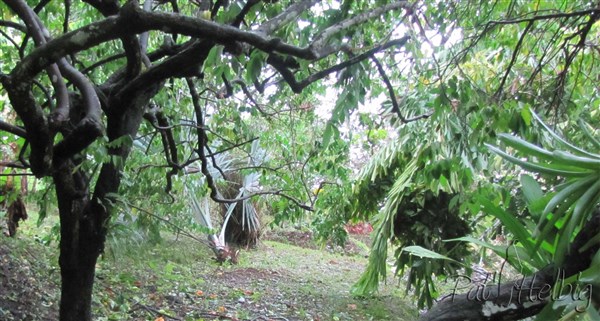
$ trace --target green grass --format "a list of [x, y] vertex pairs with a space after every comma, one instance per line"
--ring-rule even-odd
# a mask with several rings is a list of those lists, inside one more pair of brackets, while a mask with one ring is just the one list
[[[166, 321], [171, 317], [187, 321], [212, 320], [220, 316], [242, 320], [251, 320], [259, 317], [298, 320], [415, 320], [417, 313], [409, 298], [404, 298], [394, 280], [383, 286], [377, 297], [358, 299], [349, 294], [350, 286], [359, 278], [367, 262], [363, 255], [352, 256], [336, 254], [321, 248], [309, 249], [272, 241], [263, 241], [256, 250], [242, 251], [238, 265], [218, 264], [212, 259], [213, 254], [206, 245], [187, 238], [168, 236], [160, 244], [150, 244], [141, 237], [109, 237], [105, 253], [98, 261], [93, 301], [94, 320], [154, 320], [162, 315]], [[47, 247], [48, 236], [55, 223], [55, 218], [50, 218], [38, 228], [33, 218], [23, 224], [16, 239], [4, 238], [0, 245], [11, 252], [10, 259], [18, 265], [24, 260], [31, 261], [34, 256], [36, 264], [31, 265], [30, 277], [36, 285], [35, 290], [41, 289], [51, 303], [32, 307], [32, 320], [38, 320], [34, 313], [42, 320], [44, 316], [56, 317], [59, 294], [58, 243], [53, 242]], [[34, 293], [30, 293], [33, 303]]]

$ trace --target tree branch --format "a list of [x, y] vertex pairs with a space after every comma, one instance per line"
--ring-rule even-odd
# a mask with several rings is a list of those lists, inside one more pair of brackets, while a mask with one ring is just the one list
[[512, 55], [511, 59], [499, 86], [494, 96], [498, 97], [499, 98], [503, 90], [504, 85], [513, 66], [515, 62], [524, 39], [527, 34], [533, 25], [533, 21], [530, 21], [521, 35], [516, 45]]
[[209, 39], [223, 45], [229, 45], [233, 42], [244, 42], [268, 53], [277, 52], [311, 60], [318, 57], [310, 48], [301, 48], [287, 44], [276, 38], [265, 37], [250, 31], [243, 31], [231, 26], [224, 25], [198, 18], [189, 17], [176, 14], [159, 12], [146, 12], [137, 7], [134, 1], [129, 1], [121, 10], [119, 16], [110, 16], [102, 20], [67, 33], [37, 48], [24, 58], [11, 73], [12, 77], [19, 81], [32, 78], [43, 68], [49, 64], [69, 54], [75, 53], [114, 39], [151, 30], [162, 30], [167, 32], [176, 33], [198, 38]]
[[180, 163], [179, 165], [177, 147], [171, 130], [172, 126], [170, 126], [167, 119], [157, 106], [153, 106], [150, 111], [144, 114], [144, 118], [148, 120], [153, 127], [157, 129], [160, 133], [166, 160], [171, 170], [166, 173], [167, 184], [165, 188], [165, 193], [170, 193], [172, 186], [172, 176], [174, 175], [184, 167]]
[[596, 8], [595, 9], [591, 9], [566, 13], [561, 12], [553, 14], [543, 15], [538, 15], [528, 18], [524, 18], [508, 20], [494, 20], [490, 21], [485, 25], [499, 25], [518, 24], [524, 22], [533, 22], [543, 20], [548, 20], [560, 18], [569, 18], [586, 16], [600, 13], [600, 9]]
[[0, 30], [0, 34], [6, 38], [17, 50], [19, 50], [19, 46], [12, 38], [12, 37], [2, 30]]
[[13, 125], [4, 121], [0, 120], [0, 130], [11, 133], [20, 137], [22, 137], [26, 138], [27, 134], [26, 130], [21, 127]]
[[4, 20], [0, 20], [0, 26], [5, 27], [9, 27], [20, 31], [24, 33], [27, 33], [27, 27], [24, 25], [10, 21]]
[[234, 27], [239, 28], [245, 17], [253, 6], [261, 2], [261, 0], [248, 0], [240, 12], [234, 19], [234, 21], [230, 24]]
[[392, 104], [392, 109], [398, 116], [402, 123], [407, 123], [426, 118], [430, 117], [431, 113], [421, 115], [407, 119], [402, 115], [394, 89], [383, 67], [377, 58], [372, 54], [371, 58], [375, 64], [380, 75], [389, 93]]
[[361, 24], [368, 20], [382, 15], [383, 13], [405, 8], [412, 6], [406, 1], [398, 1], [379, 7], [375, 8], [369, 11], [361, 13], [355, 16], [342, 21], [331, 26], [325, 29], [319, 34], [314, 39], [310, 46], [317, 54], [319, 57], [323, 57], [336, 50], [327, 49], [325, 45], [332, 36], [355, 25]]
[[[30, 8], [24, 0], [7, 0], [6, 3], [25, 23], [28, 31], [28, 35], [32, 36], [37, 47], [44, 45], [46, 42], [46, 35], [48, 32], [43, 25], [36, 14], [33, 9]], [[55, 64], [50, 64], [46, 69], [53, 86], [57, 95], [57, 101], [56, 108], [54, 112], [54, 116], [51, 120], [50, 125], [56, 127], [60, 126], [68, 117], [69, 102], [68, 99], [68, 93], [58, 66]], [[43, 4], [43, 1], [35, 8], [41, 8], [38, 6]], [[15, 106], [17, 113], [19, 107]]]
[[282, 12], [276, 16], [267, 21], [258, 27], [257, 32], [263, 35], [268, 36], [272, 34], [283, 26], [291, 22], [296, 20], [303, 12], [309, 9], [319, 1], [317, 0], [302, 0], [294, 3], [288, 7]]
[[361, 54], [355, 56], [343, 62], [309, 76], [300, 82], [296, 81], [295, 77], [283, 59], [276, 55], [270, 55], [266, 62], [270, 64], [277, 70], [295, 93], [299, 93], [306, 87], [314, 82], [322, 79], [333, 73], [360, 62], [370, 57], [374, 54], [394, 46], [403, 46], [410, 38], [406, 35], [405, 37], [387, 42], [387, 43], [379, 45]]

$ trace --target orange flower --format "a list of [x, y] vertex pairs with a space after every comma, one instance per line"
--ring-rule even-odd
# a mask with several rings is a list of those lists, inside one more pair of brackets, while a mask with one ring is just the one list
[[163, 317], [159, 317], [154, 320], [155, 321], [165, 321]]
[[197, 290], [199, 291], [196, 291], [196, 295], [201, 296], [205, 295], [203, 294], [205, 293], [201, 290]]

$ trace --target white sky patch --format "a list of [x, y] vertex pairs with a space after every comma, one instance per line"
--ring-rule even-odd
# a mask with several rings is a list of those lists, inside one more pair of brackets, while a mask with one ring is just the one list
[[330, 79], [327, 81], [327, 85], [325, 95], [321, 95], [317, 96], [319, 103], [315, 108], [315, 114], [321, 119], [327, 121], [330, 119], [340, 90], [334, 87], [334, 82]]
[[[430, 42], [421, 42], [421, 49], [425, 57], [432, 57], [434, 50], [432, 46], [438, 47], [442, 46], [442, 35], [438, 31], [430, 30], [425, 32], [425, 35]], [[459, 27], [455, 29], [453, 29], [445, 43], [443, 45], [444, 49], [449, 49], [460, 41], [462, 40], [462, 31]]]
[[301, 30], [311, 25], [311, 22], [303, 20], [299, 20], [298, 23], [298, 25]]

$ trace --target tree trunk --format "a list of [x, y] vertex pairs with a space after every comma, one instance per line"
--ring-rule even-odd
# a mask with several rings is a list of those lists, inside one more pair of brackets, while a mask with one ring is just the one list
[[[113, 162], [103, 163], [92, 193], [90, 187], [90, 179], [80, 167], [76, 156], [65, 159], [54, 153], [53, 168], [53, 179], [55, 183], [60, 216], [61, 234], [59, 261], [62, 281], [60, 307], [60, 321], [92, 321], [91, 307], [96, 261], [103, 250], [107, 231], [107, 226], [115, 199], [109, 195], [118, 193], [121, 177], [122, 165], [128, 157], [131, 147], [124, 143], [118, 147], [109, 149], [109, 155], [120, 158], [122, 162], [118, 165]], [[124, 136], [135, 137], [140, 125], [146, 104], [162, 87], [165, 82], [161, 81], [147, 86], [131, 94], [124, 100], [111, 101], [109, 105], [113, 107], [113, 112], [107, 113], [107, 137], [111, 142]]]
[[54, 177], [59, 208], [61, 228], [60, 253], [59, 263], [61, 270], [61, 282], [60, 321], [92, 321], [91, 302], [95, 271], [95, 264], [104, 244], [104, 233], [101, 218], [107, 215], [97, 210], [103, 207], [95, 206], [90, 206], [89, 188], [84, 175], [80, 171], [74, 170], [75, 164], [67, 159], [59, 162], [55, 162]]
[[72, 248], [70, 252], [66, 254], [61, 249], [61, 275], [62, 279], [60, 307], [60, 321], [88, 321], [92, 320], [91, 307], [91, 302], [95, 271], [95, 264], [91, 264], [91, 261], [96, 262], [95, 258], [88, 257], [78, 261], [76, 266], [70, 266], [67, 264], [63, 264], [63, 256], [74, 256], [75, 252]]

